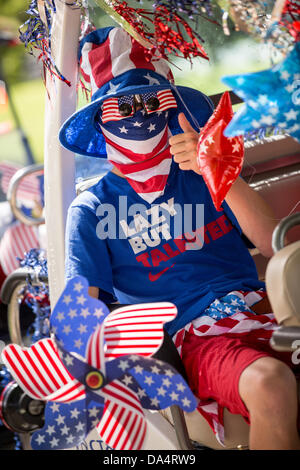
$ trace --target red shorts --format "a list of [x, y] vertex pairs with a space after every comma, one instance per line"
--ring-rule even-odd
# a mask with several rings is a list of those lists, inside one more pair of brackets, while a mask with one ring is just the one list
[[216, 401], [222, 408], [226, 407], [232, 414], [241, 414], [249, 423], [249, 414], [243, 402], [240, 397], [238, 387], [240, 376], [244, 369], [256, 360], [262, 357], [271, 356], [281, 360], [291, 366], [291, 352], [275, 352], [267, 342], [254, 345], [250, 335], [247, 341], [247, 335], [242, 338], [237, 338], [224, 335], [200, 337], [186, 332], [182, 347], [182, 358], [189, 380], [189, 384], [195, 395], [203, 401], [212, 400]]

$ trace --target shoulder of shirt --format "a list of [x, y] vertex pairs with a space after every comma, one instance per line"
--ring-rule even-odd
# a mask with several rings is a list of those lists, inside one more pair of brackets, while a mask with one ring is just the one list
[[77, 208], [94, 210], [102, 203], [103, 189], [103, 184], [105, 176], [90, 187], [81, 192], [75, 198], [70, 205], [70, 209]]

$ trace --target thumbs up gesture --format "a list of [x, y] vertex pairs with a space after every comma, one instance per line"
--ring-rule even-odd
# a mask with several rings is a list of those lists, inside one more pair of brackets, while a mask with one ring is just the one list
[[192, 170], [198, 174], [201, 174], [197, 161], [197, 146], [199, 135], [193, 128], [185, 117], [184, 113], [180, 113], [178, 116], [178, 121], [183, 132], [184, 133], [172, 136], [169, 140], [171, 153], [174, 157], [174, 161], [179, 164], [179, 168], [183, 170]]

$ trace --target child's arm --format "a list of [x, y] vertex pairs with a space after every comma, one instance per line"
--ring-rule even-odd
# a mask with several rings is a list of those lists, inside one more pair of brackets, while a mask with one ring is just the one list
[[[259, 250], [263, 256], [271, 257], [273, 253], [271, 245], [272, 233], [277, 223], [272, 210], [259, 194], [240, 178], [238, 178], [229, 191], [225, 199], [228, 204], [235, 215], [240, 225], [243, 232], [247, 237]], [[197, 150], [198, 134], [191, 126], [185, 117], [183, 113], [179, 113], [179, 123], [184, 133], [170, 137], [170, 141], [171, 148], [171, 153], [174, 157], [174, 161], [177, 162], [182, 170], [192, 170], [201, 175], [197, 162]]]

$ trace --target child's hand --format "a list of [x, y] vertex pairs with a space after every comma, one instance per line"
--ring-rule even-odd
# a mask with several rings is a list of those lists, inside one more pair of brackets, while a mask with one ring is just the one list
[[201, 174], [197, 161], [197, 146], [199, 135], [192, 127], [189, 123], [184, 114], [185, 113], [179, 113], [178, 119], [180, 126], [184, 133], [172, 136], [169, 140], [171, 153], [174, 157], [174, 161], [179, 164], [180, 169], [185, 170], [192, 170], [198, 174]]

